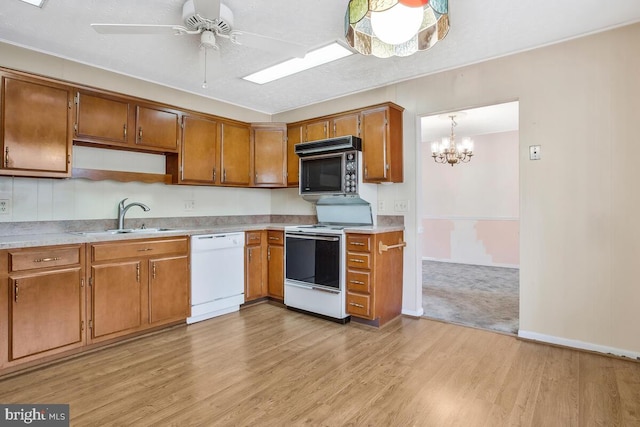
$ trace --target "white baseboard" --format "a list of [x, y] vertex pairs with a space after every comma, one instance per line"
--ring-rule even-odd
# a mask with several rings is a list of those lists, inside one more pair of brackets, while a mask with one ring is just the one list
[[557, 345], [596, 352], [600, 353], [626, 357], [633, 359], [640, 360], [640, 353], [627, 350], [619, 349], [581, 341], [546, 335], [534, 332], [519, 330], [518, 333], [519, 338], [547, 343]]
[[423, 316], [424, 312], [424, 310], [422, 307], [418, 310], [414, 310], [402, 309], [401, 313], [404, 315], [415, 317], [419, 317]]
[[487, 264], [489, 263], [479, 263], [459, 261], [448, 259], [443, 259], [423, 256], [422, 259], [424, 261], [433, 261], [445, 263], [460, 264], [474, 265], [481, 266], [495, 267], [508, 268], [518, 269], [521, 267], [517, 264], [511, 264], [493, 263]]

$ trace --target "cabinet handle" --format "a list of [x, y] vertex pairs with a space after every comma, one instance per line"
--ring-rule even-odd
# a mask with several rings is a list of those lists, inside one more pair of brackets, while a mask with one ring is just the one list
[[223, 177], [222, 181], [223, 183], [226, 182], [226, 169], [223, 169]]
[[34, 259], [33, 263], [34, 262], [36, 263], [43, 262], [49, 262], [56, 261], [62, 259], [59, 257], [52, 257], [50, 258], [46, 258]]
[[139, 139], [142, 140], [143, 136], [143, 132], [142, 127], [139, 127]]
[[365, 261], [358, 259], [350, 259], [349, 261], [357, 263], [364, 263]]
[[365, 283], [366, 282], [355, 280], [350, 280], [350, 283], [361, 285], [364, 285]]
[[368, 178], [368, 169], [365, 165], [364, 172], [364, 177], [367, 178]]
[[156, 263], [154, 263], [156, 262], [152, 263], [152, 278], [155, 279], [156, 277]]
[[354, 306], [360, 308], [365, 308], [365, 306], [364, 305], [351, 302], [349, 304], [350, 306]]
[[351, 245], [358, 246], [365, 246], [365, 244], [361, 242], [350, 242]]
[[126, 140], [127, 136], [127, 126], [125, 123], [123, 126], [123, 136]]
[[216, 169], [214, 166], [213, 171], [213, 179], [212, 179], [214, 183], [216, 180]]
[[9, 165], [9, 147], [6, 147], [5, 152], [5, 159], [4, 164], [5, 162], [5, 167], [8, 167]]
[[248, 259], [249, 263], [251, 263], [252, 257], [252, 252], [250, 249], [248, 252]]
[[270, 261], [270, 248], [268, 248], [267, 255], [267, 261]]
[[152, 248], [141, 248], [143, 249], [138, 249], [139, 253], [140, 252], [150, 251], [154, 249]]
[[16, 280], [14, 284], [14, 300], [16, 304], [18, 301], [18, 294], [19, 290], [18, 281]]
[[136, 282], [139, 282], [140, 280], [140, 264], [137, 264], [136, 267]]

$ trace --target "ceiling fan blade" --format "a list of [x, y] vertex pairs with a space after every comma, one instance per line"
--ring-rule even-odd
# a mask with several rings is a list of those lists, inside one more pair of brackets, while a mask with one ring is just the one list
[[308, 49], [304, 46], [296, 43], [257, 34], [240, 31], [233, 31], [230, 36], [231, 41], [237, 44], [271, 52], [283, 54], [284, 56], [301, 58], [305, 56]]
[[95, 31], [101, 34], [176, 34], [193, 33], [183, 26], [177, 25], [158, 25], [136, 24], [102, 24], [92, 23], [91, 26]]
[[216, 19], [220, 16], [220, 0], [193, 0], [194, 10], [195, 8], [195, 13], [201, 17], [212, 21]]

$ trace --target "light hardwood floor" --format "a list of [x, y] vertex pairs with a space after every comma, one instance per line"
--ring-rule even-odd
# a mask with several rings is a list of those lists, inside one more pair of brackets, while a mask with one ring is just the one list
[[70, 403], [71, 426], [142, 425], [214, 426], [225, 425], [287, 426], [291, 425], [360, 426], [498, 426], [509, 425], [536, 426], [640, 426], [640, 363], [527, 342], [506, 335], [423, 319], [400, 318], [379, 330], [356, 324], [340, 325], [267, 304], [260, 304], [235, 313], [185, 327], [180, 327], [0, 381], [0, 403]]

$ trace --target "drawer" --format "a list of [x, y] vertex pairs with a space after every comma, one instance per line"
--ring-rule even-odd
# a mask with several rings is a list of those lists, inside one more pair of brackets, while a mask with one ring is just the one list
[[268, 244], [279, 245], [283, 245], [284, 243], [284, 233], [280, 231], [269, 231], [268, 230], [267, 235]]
[[261, 244], [262, 232], [260, 231], [250, 231], [245, 233], [246, 243], [246, 245], [257, 245]]
[[363, 234], [347, 234], [347, 251], [355, 251], [370, 252], [371, 248], [371, 235]]
[[94, 262], [128, 258], [153, 257], [160, 255], [173, 254], [188, 254], [188, 243], [186, 238], [178, 238], [180, 239], [122, 241], [110, 243], [92, 245], [91, 255]]
[[347, 252], [347, 267], [351, 268], [366, 269], [371, 269], [371, 255], [366, 253], [361, 253]]
[[347, 277], [346, 281], [347, 285], [347, 290], [350, 291], [369, 294], [371, 292], [370, 281], [370, 271], [357, 271], [348, 269], [347, 273]]
[[346, 309], [347, 313], [355, 316], [370, 319], [372, 319], [371, 306], [371, 299], [369, 295], [353, 294], [355, 293], [348, 292], [346, 298]]
[[64, 247], [44, 249], [13, 250], [9, 252], [10, 267], [10, 271], [20, 271], [32, 269], [37, 269], [62, 266], [75, 265], [80, 263], [82, 246], [78, 245], [73, 247]]

